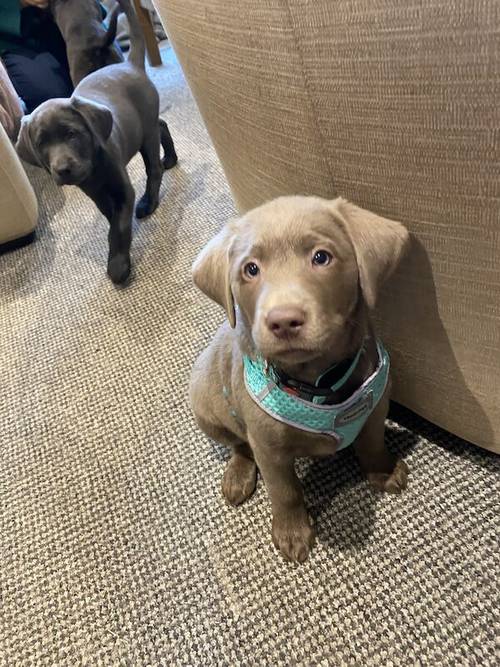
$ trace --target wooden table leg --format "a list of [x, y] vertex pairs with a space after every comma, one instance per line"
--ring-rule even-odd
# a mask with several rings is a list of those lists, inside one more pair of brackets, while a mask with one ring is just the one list
[[134, 4], [142, 30], [144, 35], [149, 62], [151, 66], [158, 66], [162, 64], [161, 57], [156, 37], [150, 15], [147, 9], [142, 7], [140, 0], [134, 0]]

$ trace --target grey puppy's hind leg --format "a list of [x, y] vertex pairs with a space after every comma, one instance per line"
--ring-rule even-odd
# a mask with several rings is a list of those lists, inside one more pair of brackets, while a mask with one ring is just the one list
[[159, 193], [163, 171], [162, 164], [160, 160], [160, 132], [159, 128], [154, 128], [145, 138], [142, 146], [140, 150], [145, 165], [147, 176], [146, 190], [136, 206], [136, 218], [143, 218], [153, 213], [157, 208], [159, 201]]
[[177, 164], [178, 159], [170, 132], [167, 123], [160, 117], [159, 122], [161, 142], [164, 152], [164, 156], [162, 160], [162, 163], [165, 169], [169, 169], [173, 167]]

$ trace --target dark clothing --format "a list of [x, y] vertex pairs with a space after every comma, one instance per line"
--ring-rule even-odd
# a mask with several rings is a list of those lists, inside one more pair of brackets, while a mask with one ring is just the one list
[[40, 104], [48, 99], [71, 96], [73, 87], [66, 64], [61, 63], [52, 53], [46, 52], [39, 53], [20, 47], [14, 50], [4, 53], [2, 60], [17, 93], [24, 103], [26, 112], [30, 113]]
[[19, 0], [1, 0], [0, 15], [0, 48], [2, 52], [2, 60], [17, 93], [24, 103], [29, 113], [43, 101], [56, 97], [69, 97], [73, 90], [66, 54], [65, 43], [49, 12], [33, 7], [20, 8]]

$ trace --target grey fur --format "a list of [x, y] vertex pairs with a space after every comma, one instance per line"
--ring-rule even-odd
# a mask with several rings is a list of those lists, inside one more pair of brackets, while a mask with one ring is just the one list
[[118, 15], [120, 11], [120, 5], [116, 5], [110, 13], [108, 21], [108, 29], [104, 27], [102, 20], [102, 12], [100, 4], [97, 0], [51, 0], [50, 7], [53, 17], [65, 41], [71, 78], [75, 87], [87, 75], [105, 66], [118, 63], [123, 61], [123, 54], [115, 41]]
[[[131, 227], [135, 195], [125, 167], [136, 152], [141, 151], [147, 174], [146, 192], [136, 206], [136, 216], [141, 218], [151, 214], [157, 208], [163, 170], [174, 166], [178, 159], [166, 122], [159, 118], [159, 100], [157, 90], [147, 76], [144, 67], [144, 43], [137, 18], [129, 0], [118, 0], [133, 27], [133, 44], [129, 58], [126, 62], [105, 67], [84, 78], [69, 99], [56, 99], [45, 102], [30, 115], [24, 118], [16, 148], [20, 156], [26, 161], [46, 169], [59, 185], [66, 184], [78, 185], [94, 202], [110, 222], [109, 243], [108, 274], [114, 283], [124, 283], [130, 275]], [[164, 150], [164, 158], [160, 161], [160, 142]]]

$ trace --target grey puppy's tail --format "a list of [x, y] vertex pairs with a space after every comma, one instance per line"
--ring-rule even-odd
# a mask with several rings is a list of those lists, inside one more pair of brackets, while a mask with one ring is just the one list
[[130, 48], [128, 57], [128, 61], [137, 67], [144, 70], [145, 68], [145, 42], [142, 31], [135, 9], [132, 7], [131, 0], [118, 0], [121, 9], [125, 14], [128, 20], [130, 32]]
[[103, 47], [110, 47], [113, 43], [116, 37], [117, 29], [117, 25], [118, 17], [122, 10], [120, 5], [116, 5], [113, 9], [109, 17], [108, 26], [103, 39]]

